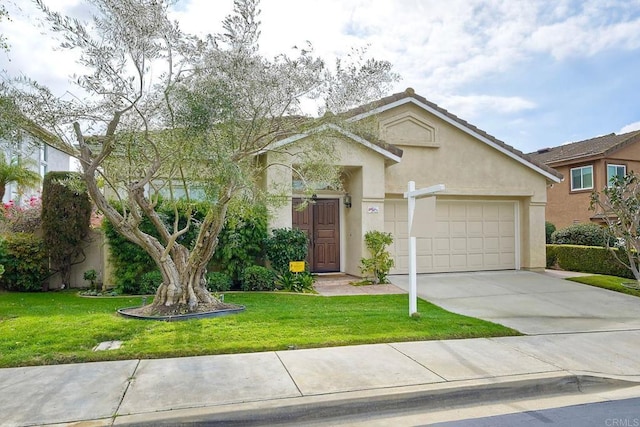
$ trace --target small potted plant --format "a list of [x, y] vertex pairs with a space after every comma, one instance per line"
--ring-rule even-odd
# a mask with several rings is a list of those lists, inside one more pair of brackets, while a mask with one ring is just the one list
[[90, 282], [90, 288], [91, 290], [95, 290], [95, 284], [97, 277], [97, 273], [95, 269], [91, 269], [86, 271], [85, 271], [83, 275], [84, 280], [85, 280]]

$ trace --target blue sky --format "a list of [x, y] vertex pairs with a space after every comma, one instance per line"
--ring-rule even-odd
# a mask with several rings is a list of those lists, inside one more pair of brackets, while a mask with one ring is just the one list
[[[640, 0], [281, 0], [262, 0], [262, 47], [265, 54], [273, 55], [309, 40], [318, 53], [329, 61], [348, 52], [350, 47], [368, 46], [373, 56], [391, 61], [403, 79], [394, 88], [395, 93], [412, 86], [417, 93], [520, 150], [526, 152], [610, 133], [640, 129]], [[8, 0], [12, 22], [0, 22], [0, 32], [8, 38], [12, 48], [8, 55], [0, 54], [0, 66], [11, 73], [22, 72], [63, 91], [73, 67], [73, 58], [54, 50], [54, 44], [33, 25], [31, 6]], [[174, 16], [185, 30], [201, 34], [221, 31], [220, 21], [232, 10], [232, 0], [181, 0], [175, 8]], [[45, 0], [52, 8], [81, 16], [85, 10], [79, 0]]]

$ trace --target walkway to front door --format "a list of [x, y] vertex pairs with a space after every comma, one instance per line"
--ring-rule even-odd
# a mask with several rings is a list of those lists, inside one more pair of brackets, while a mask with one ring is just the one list
[[307, 234], [309, 241], [309, 248], [307, 261], [312, 272], [340, 272], [340, 248], [339, 199], [318, 199], [309, 203], [304, 210], [297, 210], [298, 206], [302, 203], [302, 199], [293, 199], [292, 228], [299, 228]]

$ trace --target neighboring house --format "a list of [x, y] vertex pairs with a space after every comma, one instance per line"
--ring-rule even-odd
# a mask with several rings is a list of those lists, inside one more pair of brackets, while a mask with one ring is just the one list
[[547, 190], [547, 206], [546, 219], [560, 229], [575, 223], [603, 222], [594, 211], [589, 209], [592, 191], [601, 191], [610, 181], [613, 176], [623, 176], [631, 171], [640, 172], [640, 130], [619, 135], [611, 134], [551, 148], [542, 149], [528, 155], [533, 159], [555, 169], [566, 177], [565, 181], [550, 186]]
[[417, 273], [517, 269], [543, 269], [545, 265], [545, 236], [544, 227], [547, 186], [560, 183], [562, 177], [557, 171], [534, 161], [508, 145], [407, 89], [407, 90], [347, 112], [348, 121], [373, 124], [379, 134], [367, 139], [336, 127], [332, 141], [343, 172], [344, 192], [318, 189], [312, 203], [302, 212], [294, 208], [302, 199], [289, 165], [296, 163], [296, 155], [304, 151], [309, 134], [298, 135], [279, 141], [276, 145], [287, 153], [266, 152], [269, 164], [283, 164], [266, 170], [265, 183], [268, 188], [290, 187], [290, 199], [285, 205], [274, 209], [270, 228], [296, 227], [306, 230], [311, 238], [309, 262], [312, 272], [342, 272], [360, 276], [360, 258], [369, 256], [364, 243], [364, 234], [371, 229], [393, 233], [394, 242], [390, 249], [396, 263], [392, 273], [408, 274], [407, 200], [403, 198], [409, 181], [415, 181], [417, 189], [443, 183], [447, 189], [437, 195], [435, 237], [417, 239]]
[[[7, 146], [4, 151], [7, 161], [18, 156], [31, 158], [34, 162], [34, 171], [38, 172], [42, 178], [48, 171], [66, 171], [70, 170], [70, 156], [66, 153], [40, 142], [36, 142], [30, 140], [19, 143], [16, 147]], [[7, 187], [3, 201], [1, 202], [6, 203], [10, 201], [19, 202], [19, 199], [28, 200], [31, 196], [39, 193], [40, 188], [28, 190], [24, 194], [20, 194], [18, 187], [15, 183], [10, 183]]]

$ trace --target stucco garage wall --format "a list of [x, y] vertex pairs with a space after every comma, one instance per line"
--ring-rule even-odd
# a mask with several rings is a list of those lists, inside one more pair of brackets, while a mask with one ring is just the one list
[[[392, 139], [385, 141], [397, 145], [404, 150], [402, 162], [387, 167], [385, 188], [387, 199], [398, 198], [407, 190], [407, 183], [412, 180], [416, 182], [416, 189], [444, 183], [446, 189], [440, 196], [449, 198], [487, 200], [499, 199], [517, 202], [516, 214], [519, 221], [518, 238], [522, 249], [516, 267], [528, 269], [543, 269], [545, 264], [544, 225], [544, 207], [546, 203], [547, 180], [542, 174], [486, 143], [412, 104], [407, 104], [380, 114], [379, 122], [382, 134]], [[393, 126], [393, 132], [386, 131], [384, 126]]]

